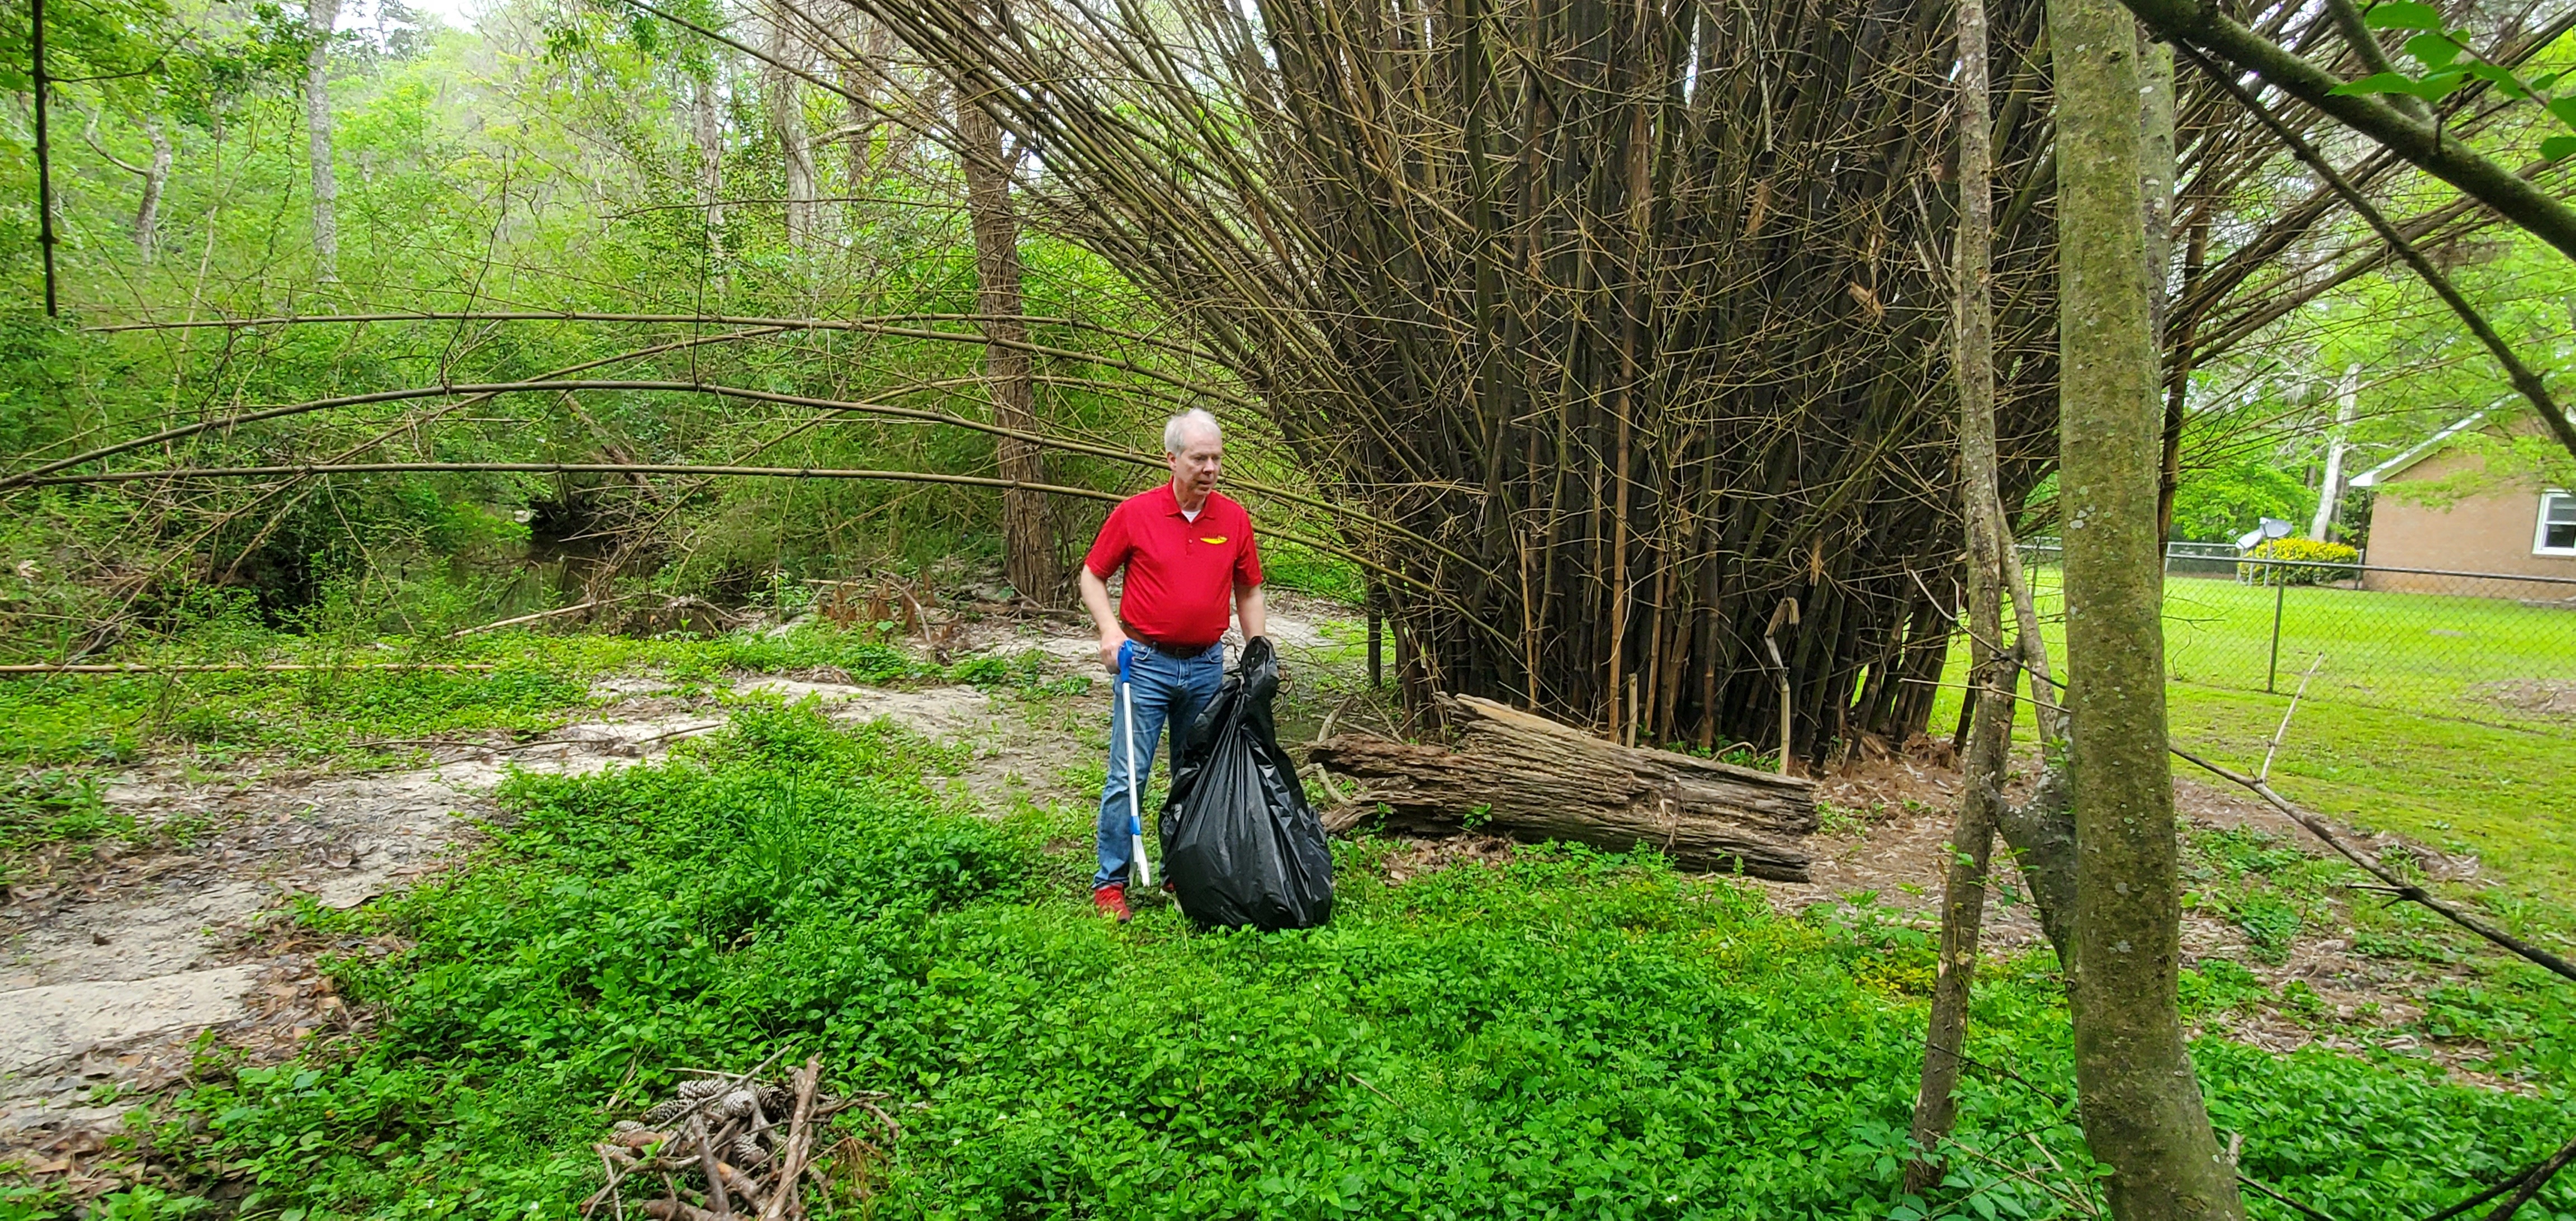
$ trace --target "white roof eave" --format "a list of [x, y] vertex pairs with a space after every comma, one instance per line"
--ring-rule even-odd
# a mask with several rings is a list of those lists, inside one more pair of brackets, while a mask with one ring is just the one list
[[2350, 480], [2347, 487], [2364, 488], [2377, 486], [2382, 480], [2400, 473], [2431, 454], [2451, 438], [2481, 421], [2488, 412], [2484, 408], [2455, 422], [2413, 447]]

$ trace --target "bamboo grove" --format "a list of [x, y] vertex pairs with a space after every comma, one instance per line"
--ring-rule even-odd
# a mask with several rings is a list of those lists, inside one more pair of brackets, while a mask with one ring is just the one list
[[[1954, 218], [1951, 7], [1933, 0], [1766, 6], [1578, 0], [1265, 0], [1256, 11], [946, 0], [851, 0], [992, 113], [1034, 156], [1014, 167], [1034, 217], [1098, 250], [1158, 299], [1244, 385], [1347, 518], [1354, 544], [1384, 567], [1373, 599], [1394, 625], [1406, 690], [1471, 693], [1533, 706], [1636, 740], [1724, 744], [1778, 741], [1784, 712], [1799, 755], [1899, 742], [1924, 728], [1952, 627], [1957, 539], [1947, 259]], [[2280, 152], [2220, 91], [2164, 76], [2150, 233], [2174, 300], [2162, 321], [2172, 401], [2167, 492], [2188, 374], [2331, 284], [2384, 265], [2385, 250], [2311, 241], [2336, 205], [2324, 188], [2277, 198]], [[2011, 0], [1993, 12], [1997, 413], [2006, 503], [2043, 488], [2055, 450], [2054, 174], [2041, 4]], [[2488, 222], [2458, 206], [2405, 221], [2417, 242], [2438, 247]], [[2257, 18], [2295, 42], [2323, 18], [2285, 6]], [[2381, 156], [2356, 171], [2377, 180], [2396, 164]]]

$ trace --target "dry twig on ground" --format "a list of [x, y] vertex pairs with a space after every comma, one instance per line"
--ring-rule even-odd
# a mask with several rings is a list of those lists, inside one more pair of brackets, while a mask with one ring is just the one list
[[635, 1210], [660, 1221], [718, 1221], [738, 1217], [775, 1221], [805, 1218], [803, 1185], [820, 1177], [817, 1149], [820, 1124], [843, 1109], [864, 1108], [888, 1125], [890, 1139], [900, 1134], [871, 1102], [882, 1095], [825, 1096], [820, 1092], [821, 1059], [813, 1056], [783, 1084], [759, 1080], [768, 1063], [745, 1074], [706, 1074], [682, 1084], [672, 1097], [646, 1110], [640, 1119], [620, 1121], [610, 1138], [595, 1145], [607, 1182], [581, 1206], [586, 1219], [606, 1206], [617, 1219], [627, 1216], [626, 1186], [639, 1178], [660, 1185], [661, 1196], [640, 1203]]

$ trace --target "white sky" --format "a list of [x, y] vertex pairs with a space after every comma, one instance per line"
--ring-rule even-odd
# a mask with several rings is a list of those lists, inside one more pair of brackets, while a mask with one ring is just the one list
[[[477, 26], [475, 18], [486, 0], [402, 0], [406, 6], [436, 16], [448, 25], [469, 31]], [[357, 0], [353, 3], [343, 3], [338, 16], [337, 27], [343, 30], [364, 28], [375, 24], [375, 4], [370, 0]]]
[[480, 0], [406, 0], [412, 7], [436, 14], [448, 24], [461, 29], [473, 29], [475, 25], [475, 12], [481, 7]]

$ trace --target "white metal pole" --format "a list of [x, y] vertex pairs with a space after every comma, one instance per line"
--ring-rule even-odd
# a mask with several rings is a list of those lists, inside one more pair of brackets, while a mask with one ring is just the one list
[[1122, 674], [1121, 690], [1124, 754], [1129, 773], [1129, 790], [1131, 849], [1138, 885], [1151, 888], [1152, 879], [1141, 829], [1140, 802], [1139, 791], [1144, 780], [1137, 773], [1134, 737], [1134, 714], [1132, 698], [1132, 680]]

